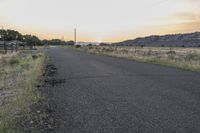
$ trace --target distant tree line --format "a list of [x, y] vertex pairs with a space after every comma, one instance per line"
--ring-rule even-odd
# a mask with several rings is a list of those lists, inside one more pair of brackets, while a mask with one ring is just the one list
[[58, 39], [54, 39], [50, 40], [42, 40], [42, 44], [45, 45], [72, 45], [70, 46], [74, 45], [74, 41], [65, 41]]
[[59, 39], [45, 40], [40, 40], [37, 36], [33, 35], [23, 35], [17, 31], [8, 29], [9, 30], [2, 30], [1, 28], [0, 33], [0, 41], [8, 41], [17, 40], [23, 42], [28, 46], [33, 47], [33, 46], [50, 45], [74, 45], [74, 41], [66, 41], [68, 42]]

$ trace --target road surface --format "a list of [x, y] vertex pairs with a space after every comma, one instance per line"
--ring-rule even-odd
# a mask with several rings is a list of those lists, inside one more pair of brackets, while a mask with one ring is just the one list
[[54, 110], [57, 128], [52, 132], [63, 133], [200, 133], [200, 73], [185, 71], [173, 68], [169, 68], [156, 65], [135, 62], [128, 60], [110, 57], [94, 55], [76, 51], [71, 49], [49, 48], [48, 53], [53, 65], [57, 68], [57, 72], [54, 76], [55, 79], [62, 81], [61, 84], [52, 85], [48, 90], [51, 95], [52, 100], [56, 106]]

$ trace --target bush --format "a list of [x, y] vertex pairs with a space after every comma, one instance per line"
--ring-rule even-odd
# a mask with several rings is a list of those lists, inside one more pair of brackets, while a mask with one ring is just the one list
[[38, 58], [38, 55], [32, 55], [32, 59], [34, 60]]
[[177, 53], [175, 51], [171, 51], [171, 50], [166, 53], [169, 55], [175, 55]]
[[147, 56], [151, 56], [153, 52], [152, 51], [150, 48], [147, 53]]
[[30, 68], [30, 64], [27, 62], [22, 64], [21, 65], [22, 69], [24, 69], [28, 70]]
[[20, 60], [19, 62], [19, 58], [14, 57], [10, 59], [9, 63], [11, 66], [19, 64]]
[[80, 45], [75, 45], [75, 48], [80, 48], [82, 46]]
[[200, 60], [200, 55], [199, 55], [196, 53], [191, 53], [187, 54], [185, 58], [187, 58], [185, 59], [190, 61], [191, 60]]
[[141, 44], [141, 48], [145, 47], [144, 43], [142, 46]]
[[89, 49], [93, 49], [93, 46], [89, 46]]
[[168, 58], [172, 60], [176, 59], [175, 58], [175, 54], [168, 54]]
[[127, 54], [128, 52], [128, 50], [124, 49], [123, 48], [120, 52], [124, 54]]

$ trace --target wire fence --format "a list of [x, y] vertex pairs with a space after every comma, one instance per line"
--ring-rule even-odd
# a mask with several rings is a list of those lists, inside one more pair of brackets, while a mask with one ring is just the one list
[[18, 52], [20, 50], [25, 49], [23, 50], [27, 49], [31, 49], [31, 48], [26, 46], [25, 43], [19, 42], [21, 43], [14, 43], [4, 42], [0, 42], [0, 53], [6, 53], [4, 54], [9, 53]]

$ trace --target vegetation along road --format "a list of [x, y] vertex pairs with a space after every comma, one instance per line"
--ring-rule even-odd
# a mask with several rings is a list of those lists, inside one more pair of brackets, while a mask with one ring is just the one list
[[186, 71], [174, 68], [170, 68], [157, 65], [141, 63], [124, 59], [95, 55], [82, 52], [71, 49], [64, 49], [56, 47], [58, 48], [51, 48], [47, 51], [53, 66], [57, 69], [52, 81], [52, 86], [45, 89], [49, 93], [51, 101], [55, 106], [52, 112], [55, 114], [56, 128], [51, 132], [67, 133], [124, 133], [145, 132], [160, 133], [164, 132], [171, 133], [173, 132], [182, 133], [200, 132], [200, 73], [196, 72]]

